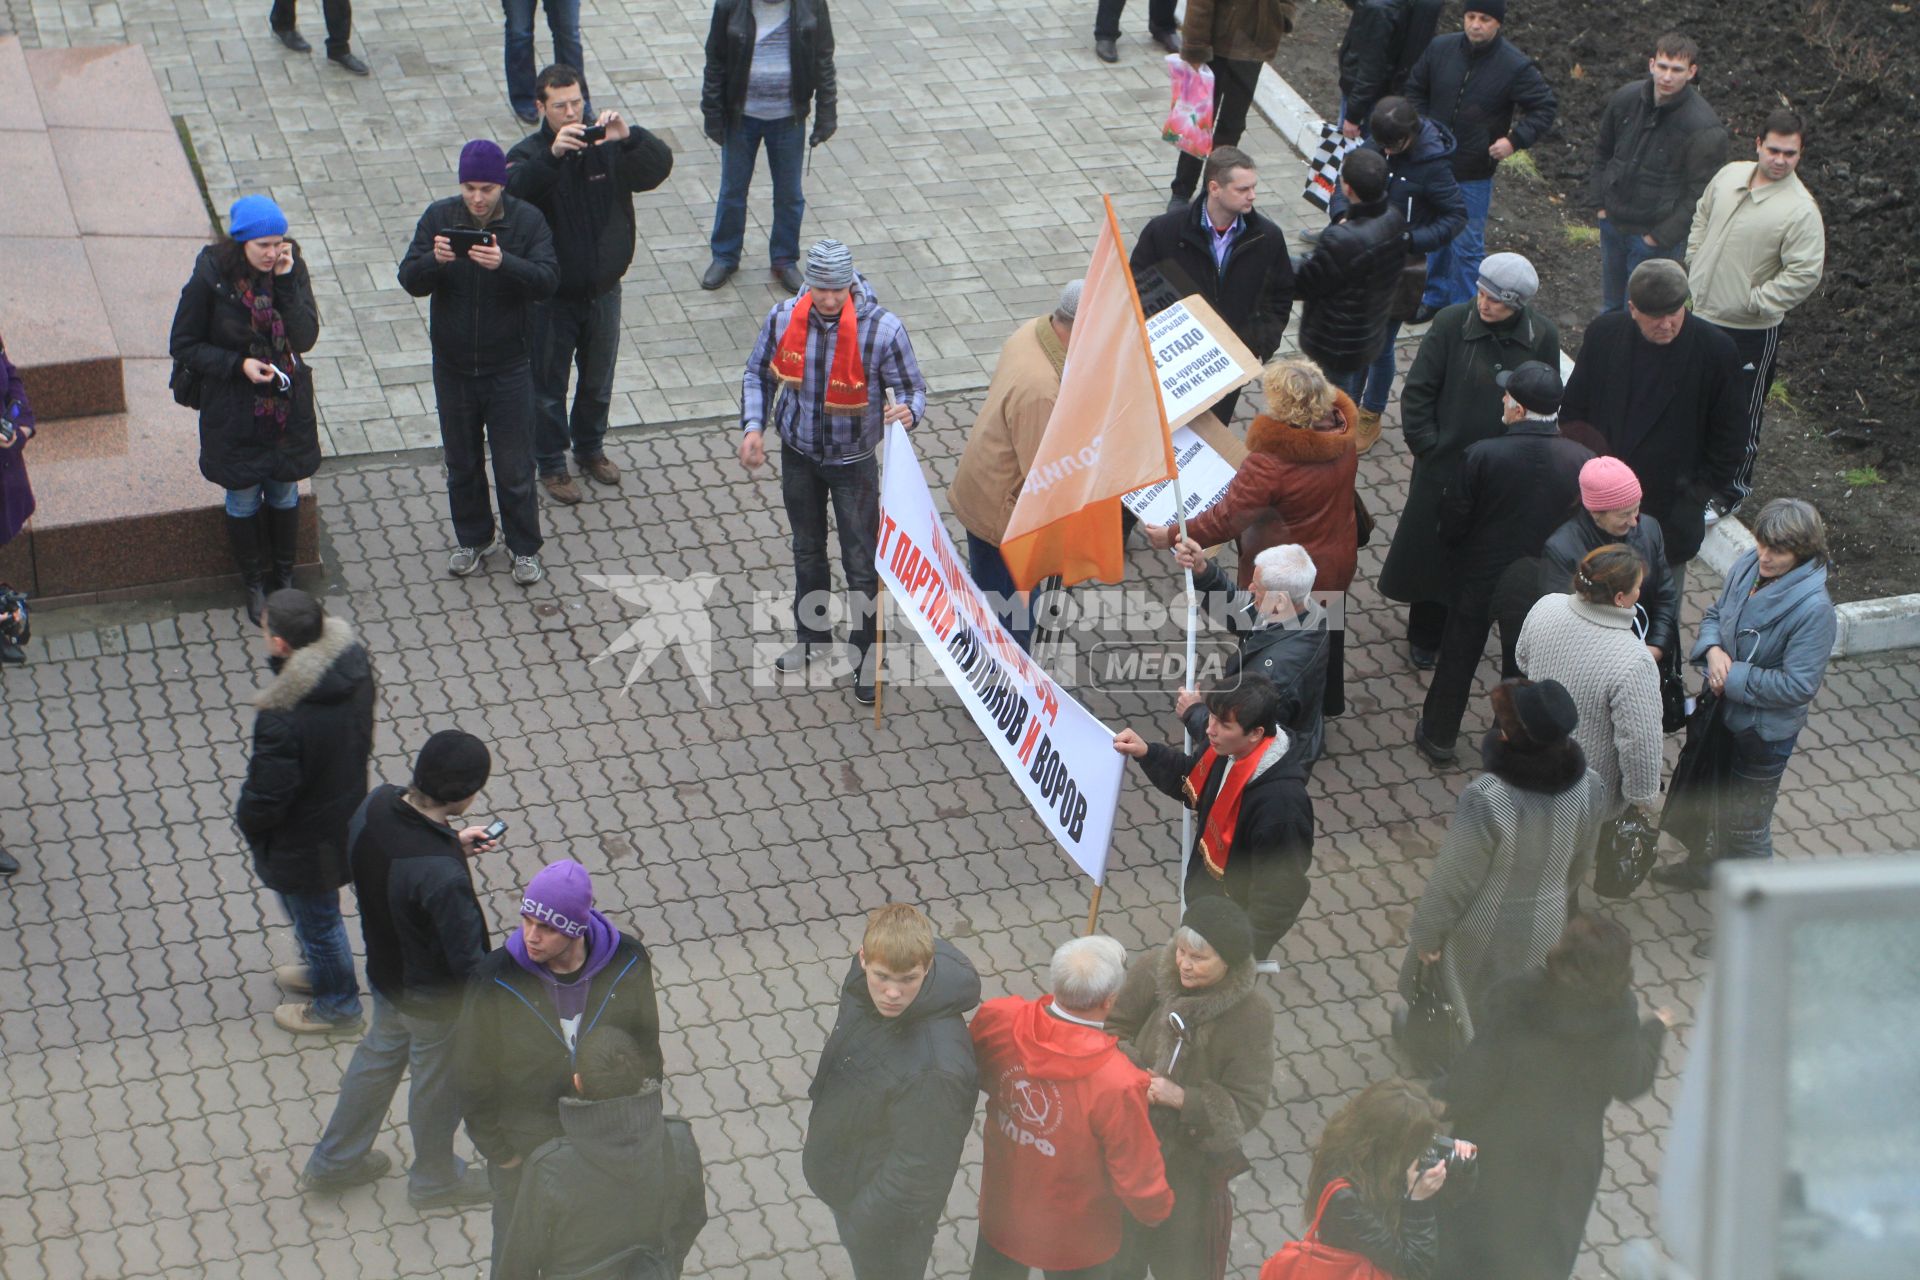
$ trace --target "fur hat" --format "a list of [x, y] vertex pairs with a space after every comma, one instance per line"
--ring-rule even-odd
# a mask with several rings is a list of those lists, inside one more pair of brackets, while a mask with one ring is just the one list
[[1496, 725], [1511, 746], [1522, 751], [1550, 748], [1564, 742], [1578, 725], [1577, 707], [1566, 688], [1555, 680], [1534, 681], [1514, 679], [1501, 682], [1491, 693]]
[[1251, 926], [1243, 909], [1227, 897], [1211, 893], [1195, 898], [1188, 906], [1180, 924], [1201, 936], [1231, 969], [1252, 957], [1253, 941]]

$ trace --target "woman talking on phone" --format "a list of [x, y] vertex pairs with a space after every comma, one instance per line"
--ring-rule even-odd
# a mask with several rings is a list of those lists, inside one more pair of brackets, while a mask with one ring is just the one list
[[306, 264], [287, 233], [288, 219], [270, 197], [249, 194], [231, 205], [228, 236], [203, 250], [181, 295], [170, 333], [176, 398], [200, 411], [200, 470], [225, 490], [226, 525], [247, 594], [247, 619], [260, 626], [268, 592], [292, 585], [299, 506], [298, 482], [317, 471], [320, 455], [311, 374], [304, 357], [318, 339], [318, 315]]

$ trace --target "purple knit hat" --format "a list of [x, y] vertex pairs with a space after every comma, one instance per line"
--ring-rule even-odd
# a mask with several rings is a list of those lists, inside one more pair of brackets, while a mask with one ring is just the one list
[[588, 928], [593, 899], [589, 873], [577, 861], [566, 859], [547, 866], [533, 878], [524, 893], [520, 914], [538, 921], [572, 938], [582, 937]]
[[492, 183], [504, 186], [508, 179], [506, 158], [500, 147], [490, 140], [479, 139], [467, 142], [461, 151], [458, 170], [458, 182]]

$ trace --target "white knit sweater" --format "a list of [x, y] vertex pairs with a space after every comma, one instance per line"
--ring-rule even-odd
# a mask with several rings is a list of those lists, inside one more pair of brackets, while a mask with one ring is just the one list
[[1555, 679], [1568, 689], [1578, 709], [1579, 722], [1574, 734], [1592, 768], [1603, 780], [1612, 799], [1607, 814], [1616, 815], [1629, 804], [1652, 810], [1658, 800], [1662, 761], [1662, 713], [1657, 666], [1650, 652], [1633, 630], [1632, 610], [1588, 603], [1571, 594], [1545, 596], [1532, 607], [1516, 644], [1516, 660], [1530, 680]]

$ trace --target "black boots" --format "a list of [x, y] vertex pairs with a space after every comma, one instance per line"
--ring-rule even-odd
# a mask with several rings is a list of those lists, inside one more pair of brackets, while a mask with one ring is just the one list
[[269, 593], [294, 586], [294, 572], [299, 524], [299, 507], [284, 510], [268, 507], [263, 510], [271, 551], [271, 568], [267, 588]]
[[267, 557], [263, 542], [262, 516], [236, 517], [229, 514], [225, 518], [229, 538], [247, 595], [246, 613], [250, 624], [258, 628], [265, 618], [267, 587]]

